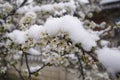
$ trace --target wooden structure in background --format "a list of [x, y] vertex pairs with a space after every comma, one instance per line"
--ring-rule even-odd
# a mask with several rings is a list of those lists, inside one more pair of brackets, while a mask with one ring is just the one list
[[112, 24], [118, 21], [120, 21], [120, 0], [118, 1], [116, 1], [108, 3], [101, 4], [100, 6], [102, 10], [102, 11], [98, 13], [96, 12], [92, 13], [95, 15], [91, 18], [89, 19], [92, 20], [99, 24], [100, 23], [103, 21], [107, 22], [108, 23]]

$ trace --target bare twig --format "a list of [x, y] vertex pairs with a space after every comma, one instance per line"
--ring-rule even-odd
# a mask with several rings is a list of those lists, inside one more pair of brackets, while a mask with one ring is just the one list
[[30, 80], [32, 79], [31, 76], [33, 74], [37, 72], [38, 72], [44, 68], [48, 65], [49, 65], [49, 63], [45, 64], [41, 67], [35, 71], [31, 72], [28, 62], [28, 57], [26, 56], [30, 54], [31, 53], [23, 52], [25, 56], [26, 65], [28, 70], [29, 75], [28, 78]]
[[24, 53], [25, 57], [25, 60], [28, 71], [29, 74], [28, 79], [31, 80], [32, 79], [31, 75], [31, 71], [29, 66], [28, 61], [27, 53]]
[[94, 61], [98, 61], [98, 60], [95, 55], [91, 54], [95, 52], [93, 50], [89, 51], [85, 51], [81, 46], [77, 45], [75, 46], [77, 47], [84, 53], [88, 54]]
[[20, 61], [20, 65], [19, 63], [20, 67], [20, 71], [21, 69], [23, 64], [23, 60], [24, 54], [22, 54]]
[[79, 71], [80, 71], [82, 75], [82, 79], [84, 80], [85, 78], [84, 71], [83, 70], [83, 66], [81, 61], [81, 57], [79, 55], [77, 51], [75, 54], [78, 60], [79, 64], [80, 68], [79, 66]]
[[15, 65], [12, 65], [16, 71], [17, 71], [19, 75], [21, 80], [25, 80], [22, 75], [20, 70], [17, 69]]
[[23, 63], [23, 59], [24, 55], [22, 54], [20, 64], [22, 67]]

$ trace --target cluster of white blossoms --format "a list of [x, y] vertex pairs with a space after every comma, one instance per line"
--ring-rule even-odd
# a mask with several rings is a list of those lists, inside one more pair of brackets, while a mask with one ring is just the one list
[[59, 11], [57, 12], [64, 10], [68, 11], [69, 13], [73, 13], [76, 7], [74, 1], [72, 0], [69, 2], [64, 3], [60, 2], [62, 3], [48, 4], [40, 6], [36, 5], [38, 6], [30, 5], [28, 5], [23, 7], [19, 9], [18, 9], [17, 13], [22, 14], [27, 12], [31, 12], [29, 11], [33, 12], [46, 13], [53, 13], [53, 15], [55, 11]]
[[13, 6], [12, 5], [8, 3], [4, 3], [2, 6], [3, 11], [2, 9], [3, 13], [9, 13], [13, 10]]
[[21, 28], [25, 29], [26, 27], [31, 25], [35, 23], [37, 17], [36, 13], [32, 12], [27, 12], [24, 17], [22, 17], [19, 24], [21, 27]]

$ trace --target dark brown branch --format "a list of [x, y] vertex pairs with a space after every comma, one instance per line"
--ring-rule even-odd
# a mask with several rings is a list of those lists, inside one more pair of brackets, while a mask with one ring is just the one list
[[81, 61], [81, 57], [80, 57], [78, 52], [75, 53], [75, 54], [78, 60], [79, 64], [80, 67], [78, 68], [82, 75], [82, 79], [84, 80], [85, 78], [84, 71], [83, 70], [83, 66]]
[[88, 54], [94, 61], [98, 61], [98, 60], [95, 55], [91, 54], [95, 52], [93, 50], [89, 51], [85, 51], [81, 46], [76, 44], [76, 48], [77, 47], [81, 50], [83, 51], [81, 52]]
[[19, 63], [20, 67], [20, 71], [23, 64], [23, 59], [24, 55], [22, 54], [20, 61], [20, 65]]
[[32, 79], [31, 76], [31, 71], [29, 66], [28, 61], [27, 53], [24, 53], [25, 57], [25, 60], [28, 71], [29, 74], [28, 79], [31, 80]]
[[29, 0], [24, 0], [20, 6], [19, 8], [25, 5], [25, 3]]
[[98, 60], [95, 55], [91, 54], [95, 52], [92, 51], [88, 52], [83, 50], [83, 52], [84, 52], [90, 56], [94, 61], [98, 61]]
[[23, 59], [24, 55], [22, 54], [20, 62], [21, 67], [23, 64]]
[[30, 73], [30, 74], [34, 74], [34, 73], [38, 72], [47, 66], [49, 64], [46, 64], [44, 65], [37, 70]]
[[29, 76], [28, 78], [31, 80], [30, 77], [31, 79], [31, 75], [37, 72], [38, 72], [48, 65], [49, 65], [49, 63], [45, 64], [37, 70], [32, 72], [31, 72], [30, 68], [28, 64], [28, 59], [27, 55], [31, 55], [29, 54], [31, 53], [23, 52], [25, 54], [26, 64], [28, 70]]
[[6, 19], [10, 16], [13, 16], [19, 8], [25, 5], [25, 3], [29, 0], [24, 0], [19, 7], [14, 8], [12, 11], [5, 16], [4, 15], [3, 20], [5, 20], [6, 23]]

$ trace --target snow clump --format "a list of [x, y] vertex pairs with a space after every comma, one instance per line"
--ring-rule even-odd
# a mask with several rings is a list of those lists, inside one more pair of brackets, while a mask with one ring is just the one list
[[18, 44], [24, 44], [27, 39], [26, 32], [18, 30], [14, 30], [14, 31], [8, 34], [7, 36], [14, 42]]
[[34, 55], [40, 55], [41, 53], [37, 50], [33, 48], [31, 48], [28, 50], [29, 54]]
[[28, 36], [34, 39], [35, 40], [39, 40], [41, 36], [39, 35], [45, 32], [44, 27], [40, 25], [34, 25], [30, 26], [30, 28], [28, 30]]
[[90, 51], [92, 48], [93, 47], [97, 46], [96, 41], [99, 40], [99, 37], [95, 35], [95, 36], [91, 33], [86, 30], [83, 26], [81, 21], [77, 18], [69, 15], [64, 16], [59, 18], [51, 18], [47, 19], [46, 23], [45, 23], [44, 27], [46, 31], [49, 35], [54, 36], [60, 31], [66, 32], [70, 35], [69, 36], [74, 43], [81, 43], [81, 44], [84, 50], [85, 49], [86, 51]]
[[104, 66], [107, 70], [109, 74], [110, 73], [113, 77], [115, 77], [116, 73], [120, 72], [120, 66], [119, 68], [120, 64], [120, 61], [119, 63], [120, 59], [120, 50], [119, 50], [116, 48], [112, 48], [104, 47], [104, 48], [96, 50], [97, 55], [99, 60]]

